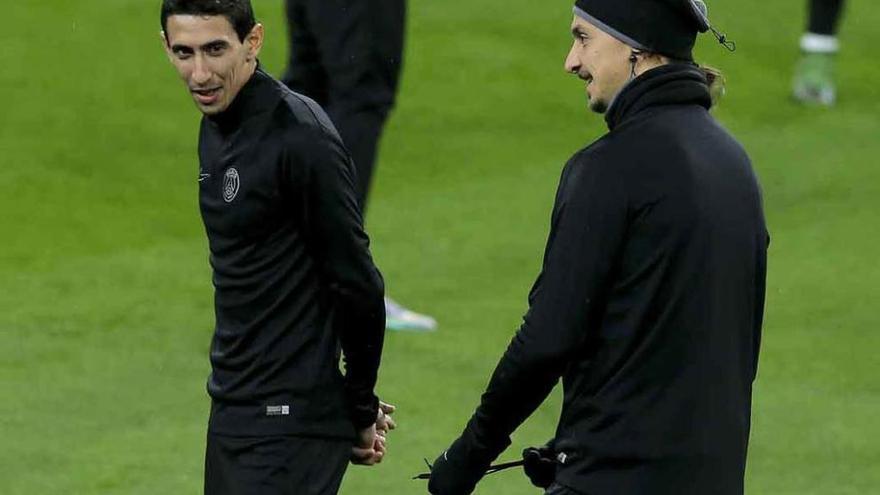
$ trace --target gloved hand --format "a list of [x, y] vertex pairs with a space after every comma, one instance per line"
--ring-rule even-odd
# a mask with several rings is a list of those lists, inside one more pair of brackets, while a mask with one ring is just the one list
[[525, 473], [528, 477], [533, 485], [540, 488], [548, 489], [555, 480], [556, 472], [556, 454], [551, 443], [540, 447], [531, 447], [524, 449], [522, 454], [524, 462], [523, 467]]
[[431, 467], [431, 473], [428, 485], [428, 491], [433, 495], [468, 495], [472, 493], [488, 466], [488, 462], [484, 462], [474, 459], [468, 459], [465, 453], [470, 450], [463, 447], [461, 437], [449, 448], [439, 456]]

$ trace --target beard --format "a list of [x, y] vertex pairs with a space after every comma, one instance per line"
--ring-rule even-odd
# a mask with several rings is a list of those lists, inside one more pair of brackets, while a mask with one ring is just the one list
[[590, 110], [594, 112], [599, 114], [603, 114], [607, 111], [608, 107], [608, 103], [601, 99], [588, 99], [588, 106]]

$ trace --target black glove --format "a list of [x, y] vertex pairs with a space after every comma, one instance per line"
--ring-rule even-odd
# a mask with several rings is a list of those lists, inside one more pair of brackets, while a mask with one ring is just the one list
[[457, 439], [450, 448], [439, 456], [431, 467], [430, 478], [428, 484], [428, 491], [433, 495], [467, 495], [471, 494], [482, 477], [489, 463], [474, 459], [468, 459], [466, 453], [468, 449], [463, 447], [461, 439]]
[[530, 447], [523, 450], [523, 469], [533, 485], [540, 488], [548, 489], [555, 480], [556, 472], [556, 454], [551, 444], [539, 447]]

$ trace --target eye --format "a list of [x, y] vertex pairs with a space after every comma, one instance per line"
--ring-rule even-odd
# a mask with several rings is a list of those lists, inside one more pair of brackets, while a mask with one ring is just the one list
[[226, 46], [222, 44], [213, 44], [205, 47], [205, 53], [210, 56], [216, 57], [222, 55], [225, 51]]
[[174, 48], [172, 51], [176, 58], [180, 60], [185, 60], [189, 58], [192, 54], [193, 53], [189, 50], [181, 48]]
[[582, 46], [586, 45], [589, 40], [589, 38], [588, 36], [584, 34], [580, 34], [579, 36], [578, 34], [578, 40]]

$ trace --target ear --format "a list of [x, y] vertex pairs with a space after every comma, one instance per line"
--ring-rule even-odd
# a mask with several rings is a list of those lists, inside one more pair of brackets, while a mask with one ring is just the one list
[[650, 59], [658, 61], [663, 61], [666, 57], [658, 53], [649, 53], [648, 56]]
[[169, 40], [168, 42], [167, 36], [164, 30], [160, 30], [159, 34], [164, 50], [171, 61], [172, 55]]
[[670, 63], [670, 59], [662, 54], [656, 53], [647, 53], [646, 56], [646, 60], [650, 61], [654, 65], [658, 66], [663, 65]]
[[247, 47], [248, 54], [247, 55], [248, 62], [256, 60], [262, 48], [264, 40], [264, 28], [262, 24], [258, 23], [257, 22], [245, 39], [245, 43]]
[[654, 68], [670, 63], [669, 57], [653, 52], [639, 51], [637, 52], [633, 52], [637, 54], [638, 67], [636, 71], [639, 75]]

